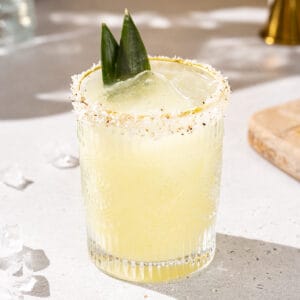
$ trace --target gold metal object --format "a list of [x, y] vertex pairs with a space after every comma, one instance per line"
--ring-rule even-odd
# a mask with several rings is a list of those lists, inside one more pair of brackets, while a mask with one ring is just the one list
[[267, 44], [274, 44], [295, 45], [300, 44], [300, 0], [274, 0], [270, 7], [270, 13], [268, 22], [265, 28], [262, 30], [261, 35], [264, 39]]

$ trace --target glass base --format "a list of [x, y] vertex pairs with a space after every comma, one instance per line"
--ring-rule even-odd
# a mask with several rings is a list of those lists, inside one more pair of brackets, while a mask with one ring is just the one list
[[88, 239], [88, 248], [91, 259], [100, 270], [109, 275], [116, 278], [128, 281], [144, 283], [167, 282], [186, 277], [203, 269], [210, 264], [214, 256], [215, 250], [215, 245], [207, 251], [205, 252], [188, 255], [184, 257], [173, 260], [154, 262], [146, 262], [127, 260], [107, 254], [100, 249], [93, 240]]

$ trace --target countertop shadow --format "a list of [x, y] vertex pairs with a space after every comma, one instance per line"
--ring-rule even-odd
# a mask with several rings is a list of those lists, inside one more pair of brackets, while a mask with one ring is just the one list
[[27, 295], [38, 297], [49, 297], [50, 295], [50, 290], [49, 283], [46, 277], [40, 274], [35, 273], [47, 268], [50, 264], [50, 262], [44, 251], [41, 249], [34, 249], [24, 246], [23, 249], [22, 254], [24, 258], [25, 265], [33, 271], [33, 277], [36, 281], [35, 284], [30, 292], [26, 292], [22, 294]]
[[175, 298], [179, 300], [220, 299], [224, 300], [229, 299], [299, 299], [300, 291], [300, 249], [269, 243], [221, 234], [217, 234], [217, 248], [216, 255], [211, 265], [201, 272], [187, 279], [172, 283], [152, 285], [154, 284], [145, 284], [141, 286]]

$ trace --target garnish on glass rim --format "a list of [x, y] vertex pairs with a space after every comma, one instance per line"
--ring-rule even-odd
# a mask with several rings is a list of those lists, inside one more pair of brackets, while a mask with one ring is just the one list
[[150, 65], [146, 49], [138, 30], [131, 17], [127, 9], [125, 9], [121, 37], [119, 46], [117, 42], [106, 24], [102, 24], [101, 46], [102, 76], [104, 85], [110, 85], [121, 80], [125, 80], [138, 74], [146, 70], [150, 70]]

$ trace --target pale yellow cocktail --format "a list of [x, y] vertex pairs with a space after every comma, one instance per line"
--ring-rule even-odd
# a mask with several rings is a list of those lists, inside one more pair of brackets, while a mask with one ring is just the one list
[[80, 158], [83, 193], [86, 208], [89, 251], [96, 265], [105, 272], [116, 277], [131, 281], [148, 282], [166, 281], [182, 277], [200, 269], [207, 265], [213, 257], [215, 249], [215, 223], [220, 181], [223, 131], [223, 114], [229, 92], [227, 81], [211, 67], [178, 59], [151, 58], [151, 70], [140, 74], [135, 77], [108, 88], [102, 86], [100, 65], [80, 75], [73, 78], [74, 109], [78, 114], [78, 133], [80, 144]]

